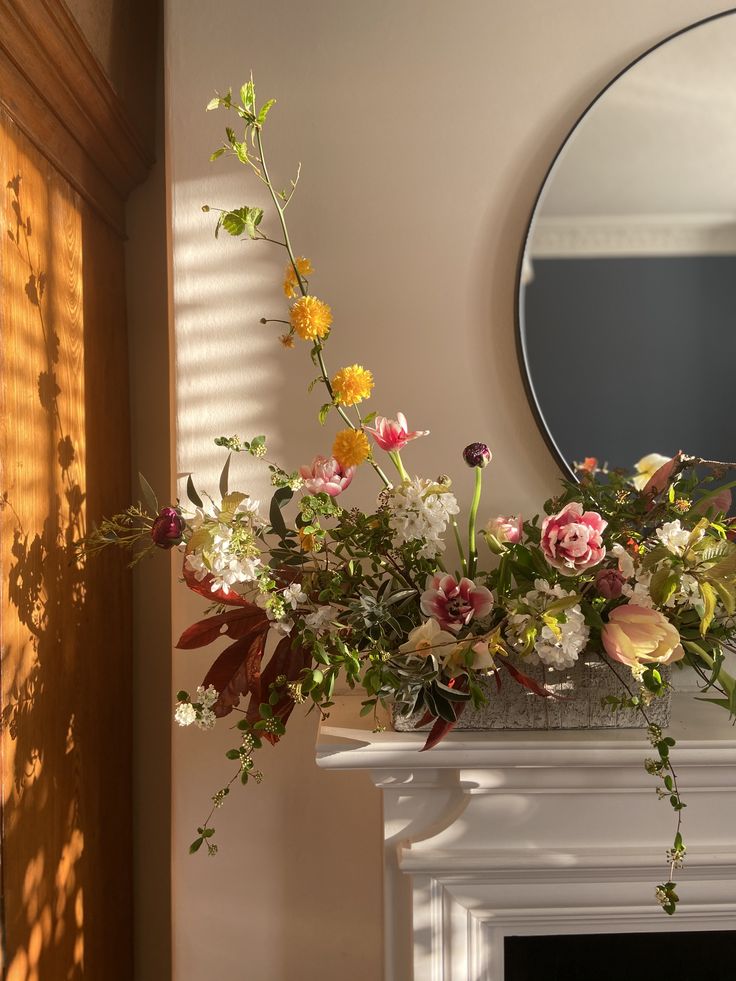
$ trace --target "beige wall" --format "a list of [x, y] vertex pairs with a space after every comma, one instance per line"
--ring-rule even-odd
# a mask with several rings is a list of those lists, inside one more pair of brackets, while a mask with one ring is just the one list
[[[514, 280], [519, 247], [534, 196], [552, 155], [575, 118], [604, 83], [634, 56], [673, 30], [724, 7], [705, 0], [461, 0], [322, 0], [307, 6], [286, 0], [222, 0], [216, 10], [195, 0], [168, 0], [166, 26], [167, 120], [170, 160], [179, 471], [196, 470], [214, 491], [220, 458], [209, 441], [217, 433], [269, 434], [274, 454], [291, 468], [329, 447], [334, 428], [322, 432], [307, 405], [317, 410], [320, 399], [303, 391], [313, 373], [303, 350], [284, 352], [258, 319], [285, 314], [279, 287], [283, 259], [272, 246], [213, 240], [211, 216], [201, 214], [200, 204], [239, 206], [262, 200], [241, 167], [207, 158], [221, 140], [222, 114], [202, 112], [213, 90], [239, 86], [252, 68], [261, 98], [277, 97], [266, 137], [273, 169], [285, 185], [300, 158], [303, 182], [289, 214], [296, 247], [315, 263], [314, 291], [329, 301], [337, 316], [329, 351], [332, 364], [358, 361], [372, 367], [377, 377], [375, 407], [388, 415], [403, 409], [412, 424], [434, 432], [407, 456], [418, 473], [454, 473], [461, 498], [469, 499], [468, 473], [459, 462], [459, 450], [472, 439], [486, 439], [495, 453], [484, 510], [534, 512], [555, 486], [557, 473], [528, 409], [514, 350]], [[264, 754], [265, 783], [233, 794], [217, 822], [218, 858], [185, 855], [194, 829], [206, 813], [208, 797], [230, 774], [221, 753], [231, 742], [226, 725], [210, 735], [188, 730], [174, 733], [174, 944], [176, 981], [221, 977], [278, 981], [371, 981], [380, 977], [380, 800], [365, 776], [319, 773], [313, 763], [314, 719], [296, 721], [282, 746]], [[174, 653], [173, 689], [196, 686], [212, 656], [207, 653]], [[202, 608], [181, 591], [175, 594], [175, 629], [182, 629]], [[269, 493], [262, 472], [242, 464], [237, 475], [257, 496]], [[366, 471], [351, 498], [368, 502], [377, 489]]]

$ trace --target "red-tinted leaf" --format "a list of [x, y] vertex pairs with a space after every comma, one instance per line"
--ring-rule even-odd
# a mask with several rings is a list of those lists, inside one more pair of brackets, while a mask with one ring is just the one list
[[523, 673], [505, 659], [500, 659], [499, 663], [506, 669], [517, 682], [535, 694], [544, 697], [552, 697], [561, 698], [557, 695], [541, 685], [534, 679]]
[[[435, 717], [431, 712], [426, 711], [414, 727], [414, 729], [420, 729], [431, 722]], [[456, 686], [461, 676], [451, 678], [447, 683], [447, 687], [452, 688]], [[466, 690], [464, 683], [463, 685], [458, 687], [459, 690]]]
[[453, 708], [456, 718], [454, 722], [449, 722], [438, 717], [429, 733], [426, 741], [421, 751], [426, 751], [431, 749], [441, 741], [447, 734], [453, 730], [466, 706], [467, 702], [458, 702], [453, 704]]
[[[259, 719], [259, 706], [261, 701], [268, 698], [270, 685], [281, 675], [286, 676], [288, 683], [298, 680], [303, 669], [311, 665], [311, 653], [289, 637], [285, 637], [280, 641], [268, 663], [261, 674], [259, 683], [252, 693], [248, 708], [247, 717], [252, 723]], [[291, 713], [295, 703], [289, 694], [285, 691], [273, 708], [273, 714], [285, 724]], [[264, 732], [264, 737], [273, 744], [279, 741], [278, 735]]]
[[211, 667], [203, 682], [204, 687], [211, 685], [219, 692], [219, 696], [213, 707], [214, 714], [219, 718], [229, 714], [239, 703], [241, 696], [257, 690], [262, 658], [269, 626], [255, 628], [247, 635], [237, 640], [220, 654]]
[[254, 607], [253, 603], [233, 591], [226, 593], [221, 589], [212, 591], [211, 586], [213, 577], [209, 574], [200, 581], [196, 579], [194, 572], [187, 564], [185, 559], [183, 567], [183, 577], [187, 586], [193, 591], [214, 602], [218, 602], [226, 605], [244, 607]]
[[669, 486], [671, 479], [679, 473], [682, 468], [683, 451], [679, 450], [676, 455], [656, 470], [643, 489], [643, 493], [655, 496], [665, 490]]
[[[465, 701], [461, 702], [453, 702], [452, 705], [455, 716], [455, 721], [451, 722], [438, 718], [436, 720], [421, 751], [426, 751], [431, 749], [441, 741], [447, 734], [453, 730], [464, 710], [468, 702]], [[448, 684], [449, 687], [455, 687], [460, 691], [467, 691], [467, 680], [466, 676], [462, 675], [452, 679]]]
[[234, 640], [244, 637], [255, 629], [265, 627], [268, 623], [268, 618], [264, 611], [254, 605], [229, 611], [203, 619], [192, 625], [183, 632], [176, 646], [180, 649], [193, 649], [208, 645], [221, 636], [228, 636]]

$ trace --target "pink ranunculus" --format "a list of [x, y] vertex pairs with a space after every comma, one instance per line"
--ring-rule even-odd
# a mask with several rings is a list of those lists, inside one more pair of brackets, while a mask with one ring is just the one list
[[549, 516], [543, 521], [541, 533], [541, 548], [549, 564], [554, 568], [566, 575], [582, 573], [600, 562], [607, 553], [602, 541], [602, 534], [608, 523], [596, 512], [583, 512], [580, 502], [570, 502], [558, 514]]
[[484, 531], [489, 534], [494, 536], [497, 541], [501, 543], [517, 544], [520, 540], [523, 532], [523, 523], [521, 515], [515, 516], [499, 516], [489, 521], [486, 525]]
[[595, 585], [600, 595], [609, 600], [617, 598], [621, 596], [623, 585], [626, 580], [622, 573], [617, 569], [606, 568], [599, 571], [596, 576]]
[[400, 411], [395, 421], [382, 416], [377, 416], [375, 420], [375, 428], [363, 427], [371, 433], [379, 447], [388, 452], [401, 451], [409, 441], [422, 436], [428, 435], [430, 431], [408, 431], [408, 426], [406, 418]]
[[602, 629], [601, 636], [604, 648], [609, 657], [634, 669], [651, 664], [662, 665], [669, 664], [684, 658], [684, 651], [680, 642], [680, 636], [674, 625], [659, 611], [631, 604], [624, 604], [611, 611], [607, 622]]
[[343, 468], [334, 458], [329, 458], [319, 455], [313, 459], [311, 466], [300, 466], [300, 474], [308, 491], [314, 494], [322, 492], [335, 497], [347, 488], [352, 481], [355, 471], [354, 467]]
[[476, 585], [472, 580], [462, 577], [458, 583], [452, 575], [438, 574], [428, 578], [425, 590], [421, 595], [420, 604], [422, 612], [427, 616], [436, 619], [440, 626], [456, 633], [476, 616], [483, 617], [490, 613], [494, 604], [492, 593], [485, 587]]

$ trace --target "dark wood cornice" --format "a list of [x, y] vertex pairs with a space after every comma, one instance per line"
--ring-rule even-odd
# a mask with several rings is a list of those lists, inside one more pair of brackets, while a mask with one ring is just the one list
[[120, 234], [124, 234], [124, 203], [131, 190], [145, 178], [152, 159], [101, 66], [62, 0], [0, 0], [0, 103], [29, 138], [78, 191]]

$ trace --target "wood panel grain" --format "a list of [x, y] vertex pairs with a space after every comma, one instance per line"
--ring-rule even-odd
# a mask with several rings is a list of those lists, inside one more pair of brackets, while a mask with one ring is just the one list
[[121, 507], [128, 493], [127, 372], [121, 243], [5, 115], [0, 113], [0, 171], [5, 225], [0, 252], [0, 397], [0, 489], [4, 498], [0, 522], [0, 570], [3, 588], [0, 618], [2, 713], [1, 752], [3, 908], [6, 981], [60, 981], [83, 978], [128, 981], [131, 977], [129, 583], [120, 558], [112, 556], [94, 562], [77, 559], [74, 542], [85, 533], [88, 517]]

